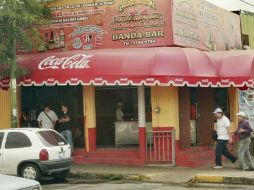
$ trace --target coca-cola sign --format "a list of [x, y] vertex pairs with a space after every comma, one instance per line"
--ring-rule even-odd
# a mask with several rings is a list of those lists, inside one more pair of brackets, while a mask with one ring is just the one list
[[78, 54], [68, 57], [62, 57], [60, 58], [55, 56], [51, 56], [46, 58], [39, 63], [38, 68], [39, 70], [52, 69], [86, 69], [90, 67], [89, 62], [90, 62], [90, 58], [94, 56], [93, 54]]

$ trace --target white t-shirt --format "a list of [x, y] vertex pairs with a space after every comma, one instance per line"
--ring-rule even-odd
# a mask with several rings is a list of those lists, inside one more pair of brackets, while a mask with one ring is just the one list
[[221, 119], [217, 119], [217, 124], [216, 122], [217, 127], [217, 131], [218, 139], [223, 140], [229, 140], [228, 130], [227, 132], [228, 127], [230, 127], [230, 123], [229, 119], [225, 116], [224, 115]]
[[[37, 119], [38, 122], [42, 122], [41, 123], [42, 128], [46, 128], [50, 129], [54, 128], [54, 126], [52, 122], [53, 120], [54, 124], [58, 119], [58, 118], [54, 111], [51, 110], [47, 112], [46, 111], [47, 115], [42, 111], [39, 115]], [[51, 120], [49, 118], [50, 116]]]

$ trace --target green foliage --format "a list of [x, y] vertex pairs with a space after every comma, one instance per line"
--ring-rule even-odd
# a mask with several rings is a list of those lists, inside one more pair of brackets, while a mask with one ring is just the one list
[[[21, 47], [27, 49], [37, 48], [42, 42], [42, 38], [37, 28], [39, 25], [48, 24], [48, 18], [51, 16], [50, 11], [45, 5], [45, 3], [38, 3], [38, 0], [0, 0], [0, 64], [11, 65], [8, 69], [14, 69], [14, 71], [8, 71], [10, 75], [13, 72], [17, 79], [23, 76], [28, 74], [25, 68], [20, 67], [16, 65], [16, 48]], [[0, 78], [6, 75], [6, 71], [0, 71]]]

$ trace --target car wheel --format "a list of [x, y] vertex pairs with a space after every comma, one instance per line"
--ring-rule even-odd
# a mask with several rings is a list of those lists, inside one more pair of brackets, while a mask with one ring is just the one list
[[62, 180], [68, 177], [70, 173], [70, 170], [64, 170], [64, 171], [57, 173], [55, 173], [54, 172], [53, 177], [58, 180]]
[[37, 166], [34, 164], [26, 164], [22, 167], [21, 172], [21, 177], [22, 177], [34, 180], [39, 181], [41, 176], [41, 173]]

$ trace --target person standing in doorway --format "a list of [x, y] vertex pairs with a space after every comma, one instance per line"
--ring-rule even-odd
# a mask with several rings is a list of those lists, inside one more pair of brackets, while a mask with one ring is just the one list
[[71, 147], [72, 152], [73, 150], [73, 145], [72, 132], [71, 119], [70, 115], [68, 111], [68, 106], [64, 104], [62, 104], [61, 108], [62, 114], [61, 114], [59, 119], [58, 121], [59, 127], [58, 125], [58, 130], [63, 137], [67, 140]]
[[117, 103], [116, 108], [116, 121], [121, 122], [125, 121], [124, 120], [123, 105], [123, 104], [124, 103], [121, 102]]
[[28, 111], [22, 111], [21, 118], [21, 127], [31, 127], [31, 121], [29, 116], [27, 112]]
[[58, 119], [58, 118], [54, 111], [49, 108], [51, 107], [47, 104], [45, 104], [43, 108], [43, 110], [39, 115], [37, 119], [39, 127], [42, 128], [50, 129], [54, 129], [55, 127], [56, 122]]
[[216, 167], [215, 165], [214, 169], [219, 169], [223, 168], [222, 165], [222, 155], [223, 155], [229, 159], [232, 163], [235, 163], [237, 159], [236, 158], [236, 157], [231, 154], [228, 150], [227, 146], [228, 142], [231, 143], [232, 143], [232, 138], [229, 131], [230, 126], [230, 122], [228, 118], [224, 115], [222, 109], [220, 108], [218, 108], [213, 112], [217, 121], [216, 124], [217, 138], [216, 148], [215, 153], [215, 159]]
[[249, 123], [247, 119], [247, 114], [244, 112], [240, 112], [236, 114], [238, 117], [238, 122], [239, 120], [237, 131], [236, 129], [236, 134], [239, 140], [239, 146], [237, 151], [239, 164], [237, 168], [238, 169], [248, 171], [253, 171], [254, 169], [253, 165], [251, 161], [251, 158], [249, 150], [249, 146], [251, 142], [251, 141], [250, 137], [253, 130], [251, 128]]

